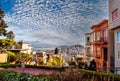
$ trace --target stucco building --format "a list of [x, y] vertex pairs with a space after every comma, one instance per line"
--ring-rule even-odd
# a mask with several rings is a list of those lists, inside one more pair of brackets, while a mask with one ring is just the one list
[[8, 49], [8, 50], [13, 52], [16, 53], [22, 52], [23, 53], [32, 54], [33, 50], [33, 48], [29, 42], [25, 42], [21, 41], [17, 43], [19, 44], [16, 46], [11, 46], [13, 47]]
[[85, 53], [88, 58], [88, 61], [91, 61], [93, 58], [93, 34], [91, 33], [86, 33], [85, 36]]
[[[109, 0], [109, 14], [110, 28], [112, 32], [113, 30], [113, 36], [111, 36], [111, 41], [110, 39], [111, 43], [110, 41], [110, 47], [113, 47], [113, 51], [111, 48], [110, 51], [112, 52], [109, 52], [113, 55], [114, 61], [113, 60], [114, 64], [114, 69], [118, 68], [120, 70], [120, 68], [117, 67], [120, 67], [120, 0]], [[120, 71], [117, 72], [118, 73], [120, 74]]]

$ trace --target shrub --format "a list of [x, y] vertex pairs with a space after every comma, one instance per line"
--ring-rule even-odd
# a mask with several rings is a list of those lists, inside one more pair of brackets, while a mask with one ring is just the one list
[[21, 64], [21, 62], [27, 63], [28, 61], [32, 59], [31, 55], [26, 53], [20, 53], [16, 54], [16, 64]]
[[62, 57], [54, 57], [52, 61], [48, 61], [46, 64], [49, 66], [60, 67], [62, 65], [63, 61]]
[[68, 69], [69, 70], [62, 72], [64, 71], [60, 72], [57, 72], [53, 74], [47, 75], [33, 75], [21, 73], [14, 72], [6, 70], [1, 70], [0, 73], [0, 81], [120, 81], [120, 75], [109, 73], [98, 72], [86, 70], [80, 70], [72, 68]]
[[71, 66], [76, 66], [76, 63], [73, 61], [71, 61], [67, 63]]
[[49, 81], [49, 79], [46, 74], [46, 76], [44, 75], [43, 77], [42, 75], [38, 77], [38, 76], [27, 74], [14, 72], [5, 70], [1, 70], [3, 71], [0, 71], [0, 81]]
[[8, 59], [7, 57], [8, 61], [9, 62], [14, 62], [16, 60], [16, 56], [13, 52], [7, 51], [6, 52], [8, 55]]

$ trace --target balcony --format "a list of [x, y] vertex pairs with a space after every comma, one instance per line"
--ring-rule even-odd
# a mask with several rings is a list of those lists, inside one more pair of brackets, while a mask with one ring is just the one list
[[89, 42], [86, 42], [86, 45], [91, 45], [93, 43]]
[[94, 57], [99, 58], [100, 58], [100, 54], [99, 56], [98, 54]]
[[102, 44], [107, 44], [108, 42], [108, 41], [107, 37], [101, 37], [101, 40]]
[[107, 37], [102, 37], [98, 40], [96, 40], [95, 39], [94, 44], [107, 44], [108, 42], [108, 41]]
[[86, 56], [91, 57], [93, 57], [93, 54], [89, 53], [87, 53]]

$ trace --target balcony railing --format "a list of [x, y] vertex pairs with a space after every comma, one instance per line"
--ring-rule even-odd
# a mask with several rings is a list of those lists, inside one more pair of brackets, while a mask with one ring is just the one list
[[97, 53], [96, 58], [100, 58], [100, 55], [98, 54]]
[[87, 53], [86, 56], [91, 57], [93, 57], [93, 54], [89, 53]]
[[108, 41], [107, 37], [102, 37], [98, 40], [94, 40], [94, 44], [107, 44], [108, 42]]
[[86, 42], [86, 45], [91, 45], [93, 43], [91, 42]]
[[107, 37], [101, 37], [101, 42], [104, 44], [108, 43], [108, 41]]

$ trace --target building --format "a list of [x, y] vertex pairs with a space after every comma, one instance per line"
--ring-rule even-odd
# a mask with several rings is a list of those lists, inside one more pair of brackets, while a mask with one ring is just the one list
[[91, 33], [86, 33], [85, 36], [85, 53], [88, 58], [88, 61], [91, 61], [93, 58], [93, 34]]
[[7, 50], [14, 52], [15, 53], [23, 52], [22, 53], [32, 54], [33, 50], [33, 48], [30, 43], [21, 41], [20, 43], [19, 41], [17, 46], [11, 46], [13, 47]]
[[33, 50], [33, 48], [30, 43], [26, 42], [19, 42], [19, 46], [17, 46], [21, 48], [19, 49], [25, 49], [20, 52], [31, 54]]
[[101, 71], [102, 70], [103, 72], [104, 68], [109, 68], [109, 63], [110, 63], [109, 59], [108, 50], [108, 41], [109, 29], [108, 20], [104, 20], [99, 23], [95, 25], [94, 25], [91, 27], [93, 36], [93, 55], [96, 62], [96, 69], [97, 71]]
[[[113, 47], [113, 51], [112, 48], [110, 50], [111, 52], [110, 51], [111, 55], [113, 55], [114, 62], [113, 60], [114, 64], [114, 68], [116, 68], [120, 69], [120, 68], [117, 67], [120, 67], [120, 0], [109, 0], [109, 14], [110, 28], [112, 32], [113, 30], [113, 35], [111, 37], [110, 42], [110, 46], [108, 47]], [[116, 73], [120, 74], [120, 70]]]

